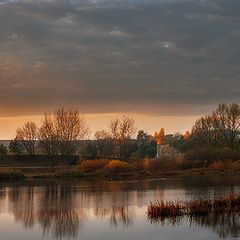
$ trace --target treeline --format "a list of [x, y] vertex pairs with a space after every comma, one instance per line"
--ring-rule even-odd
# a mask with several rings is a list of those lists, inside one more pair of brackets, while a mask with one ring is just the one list
[[[17, 129], [15, 139], [10, 143], [9, 150], [0, 144], [0, 153], [5, 155], [8, 151], [17, 155], [28, 153], [30, 155], [41, 154], [45, 154], [49, 156], [60, 155], [66, 156], [75, 155], [81, 155], [88, 159], [123, 159], [121, 160], [152, 158], [161, 157], [165, 155], [174, 157], [183, 158], [188, 161], [210, 164], [219, 160], [236, 160], [240, 159], [240, 107], [237, 103], [228, 104], [222, 103], [210, 114], [202, 117], [196, 121], [191, 130], [185, 133], [165, 134], [164, 128], [162, 128], [152, 136], [143, 130], [137, 130], [134, 119], [127, 116], [123, 116], [110, 121], [108, 129], [100, 130], [91, 135], [85, 119], [77, 109], [70, 109], [60, 108], [52, 113], [45, 113], [40, 126], [33, 122], [26, 122], [22, 127]], [[90, 141], [90, 135], [94, 137]]]
[[[45, 113], [40, 126], [39, 126], [34, 122], [28, 121], [21, 127], [16, 130], [16, 138], [10, 143], [9, 150], [10, 152], [19, 155], [25, 153], [30, 155], [41, 154], [45, 154], [49, 156], [60, 155], [68, 156], [73, 155], [81, 155], [91, 159], [116, 158], [127, 160], [135, 153], [137, 154], [138, 146], [135, 137], [137, 130], [135, 126], [135, 122], [132, 118], [125, 116], [111, 120], [109, 124], [109, 129], [96, 131], [93, 140], [89, 140], [90, 136], [90, 131], [85, 119], [77, 109], [70, 109], [60, 108], [52, 113]], [[2, 146], [2, 154], [7, 153], [7, 149]]]
[[207, 162], [213, 162], [219, 160], [240, 160], [240, 107], [237, 103], [227, 104], [223, 103], [218, 105], [217, 109], [210, 114], [200, 118], [196, 122], [193, 127], [190, 135], [188, 140], [187, 153], [187, 158], [194, 160], [204, 160]]

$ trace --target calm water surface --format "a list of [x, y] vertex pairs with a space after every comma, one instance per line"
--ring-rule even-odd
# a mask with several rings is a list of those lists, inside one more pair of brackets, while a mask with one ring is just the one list
[[158, 179], [139, 181], [72, 181], [46, 181], [35, 180], [16, 183], [0, 183], [0, 240], [7, 240], [71, 239], [92, 240], [159, 240], [180, 239], [184, 240], [193, 239], [240, 239], [240, 216], [220, 216], [216, 218], [207, 217], [193, 220], [186, 218], [174, 220], [167, 220], [160, 223], [151, 223], [147, 218], [146, 212], [148, 203], [157, 199], [170, 200], [179, 199], [188, 200], [198, 197], [211, 198], [215, 196], [225, 195], [229, 192], [240, 191], [240, 177], [217, 177], [177, 178]]

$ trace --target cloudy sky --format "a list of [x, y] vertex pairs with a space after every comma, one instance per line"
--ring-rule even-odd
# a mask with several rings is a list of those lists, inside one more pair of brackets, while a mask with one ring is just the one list
[[51, 110], [59, 106], [69, 106], [78, 107], [86, 116], [94, 128], [105, 127], [111, 117], [123, 113], [135, 116], [138, 124], [150, 132], [163, 125], [171, 131], [184, 130], [190, 128], [197, 116], [208, 113], [220, 102], [239, 102], [240, 96], [240, 0], [235, 0], [0, 0], [0, 138], [12, 137], [17, 126], [30, 117], [39, 119], [39, 115], [44, 111]]

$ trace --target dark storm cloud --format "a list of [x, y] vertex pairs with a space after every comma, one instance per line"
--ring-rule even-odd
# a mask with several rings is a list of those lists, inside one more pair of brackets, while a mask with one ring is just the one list
[[85, 112], [144, 112], [154, 114], [174, 114], [178, 115], [197, 114], [222, 101], [239, 101], [240, 85], [239, 77], [240, 73], [239, 65], [240, 49], [240, 0], [97, 0], [0, 0], [0, 19], [1, 23], [0, 34], [0, 99], [1, 115], [38, 113], [58, 105], [77, 106]]

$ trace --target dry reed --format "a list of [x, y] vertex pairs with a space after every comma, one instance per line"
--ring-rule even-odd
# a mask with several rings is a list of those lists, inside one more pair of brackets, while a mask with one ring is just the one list
[[150, 203], [147, 210], [148, 218], [152, 221], [156, 221], [161, 220], [165, 218], [175, 218], [181, 216], [189, 216], [191, 217], [196, 216], [200, 216], [216, 214], [225, 213], [235, 213], [240, 212], [240, 193], [230, 193], [226, 196], [217, 198], [211, 200], [207, 200], [199, 198], [192, 201], [186, 202], [180, 202], [179, 200], [172, 202], [168, 202], [158, 201], [155, 203]]

